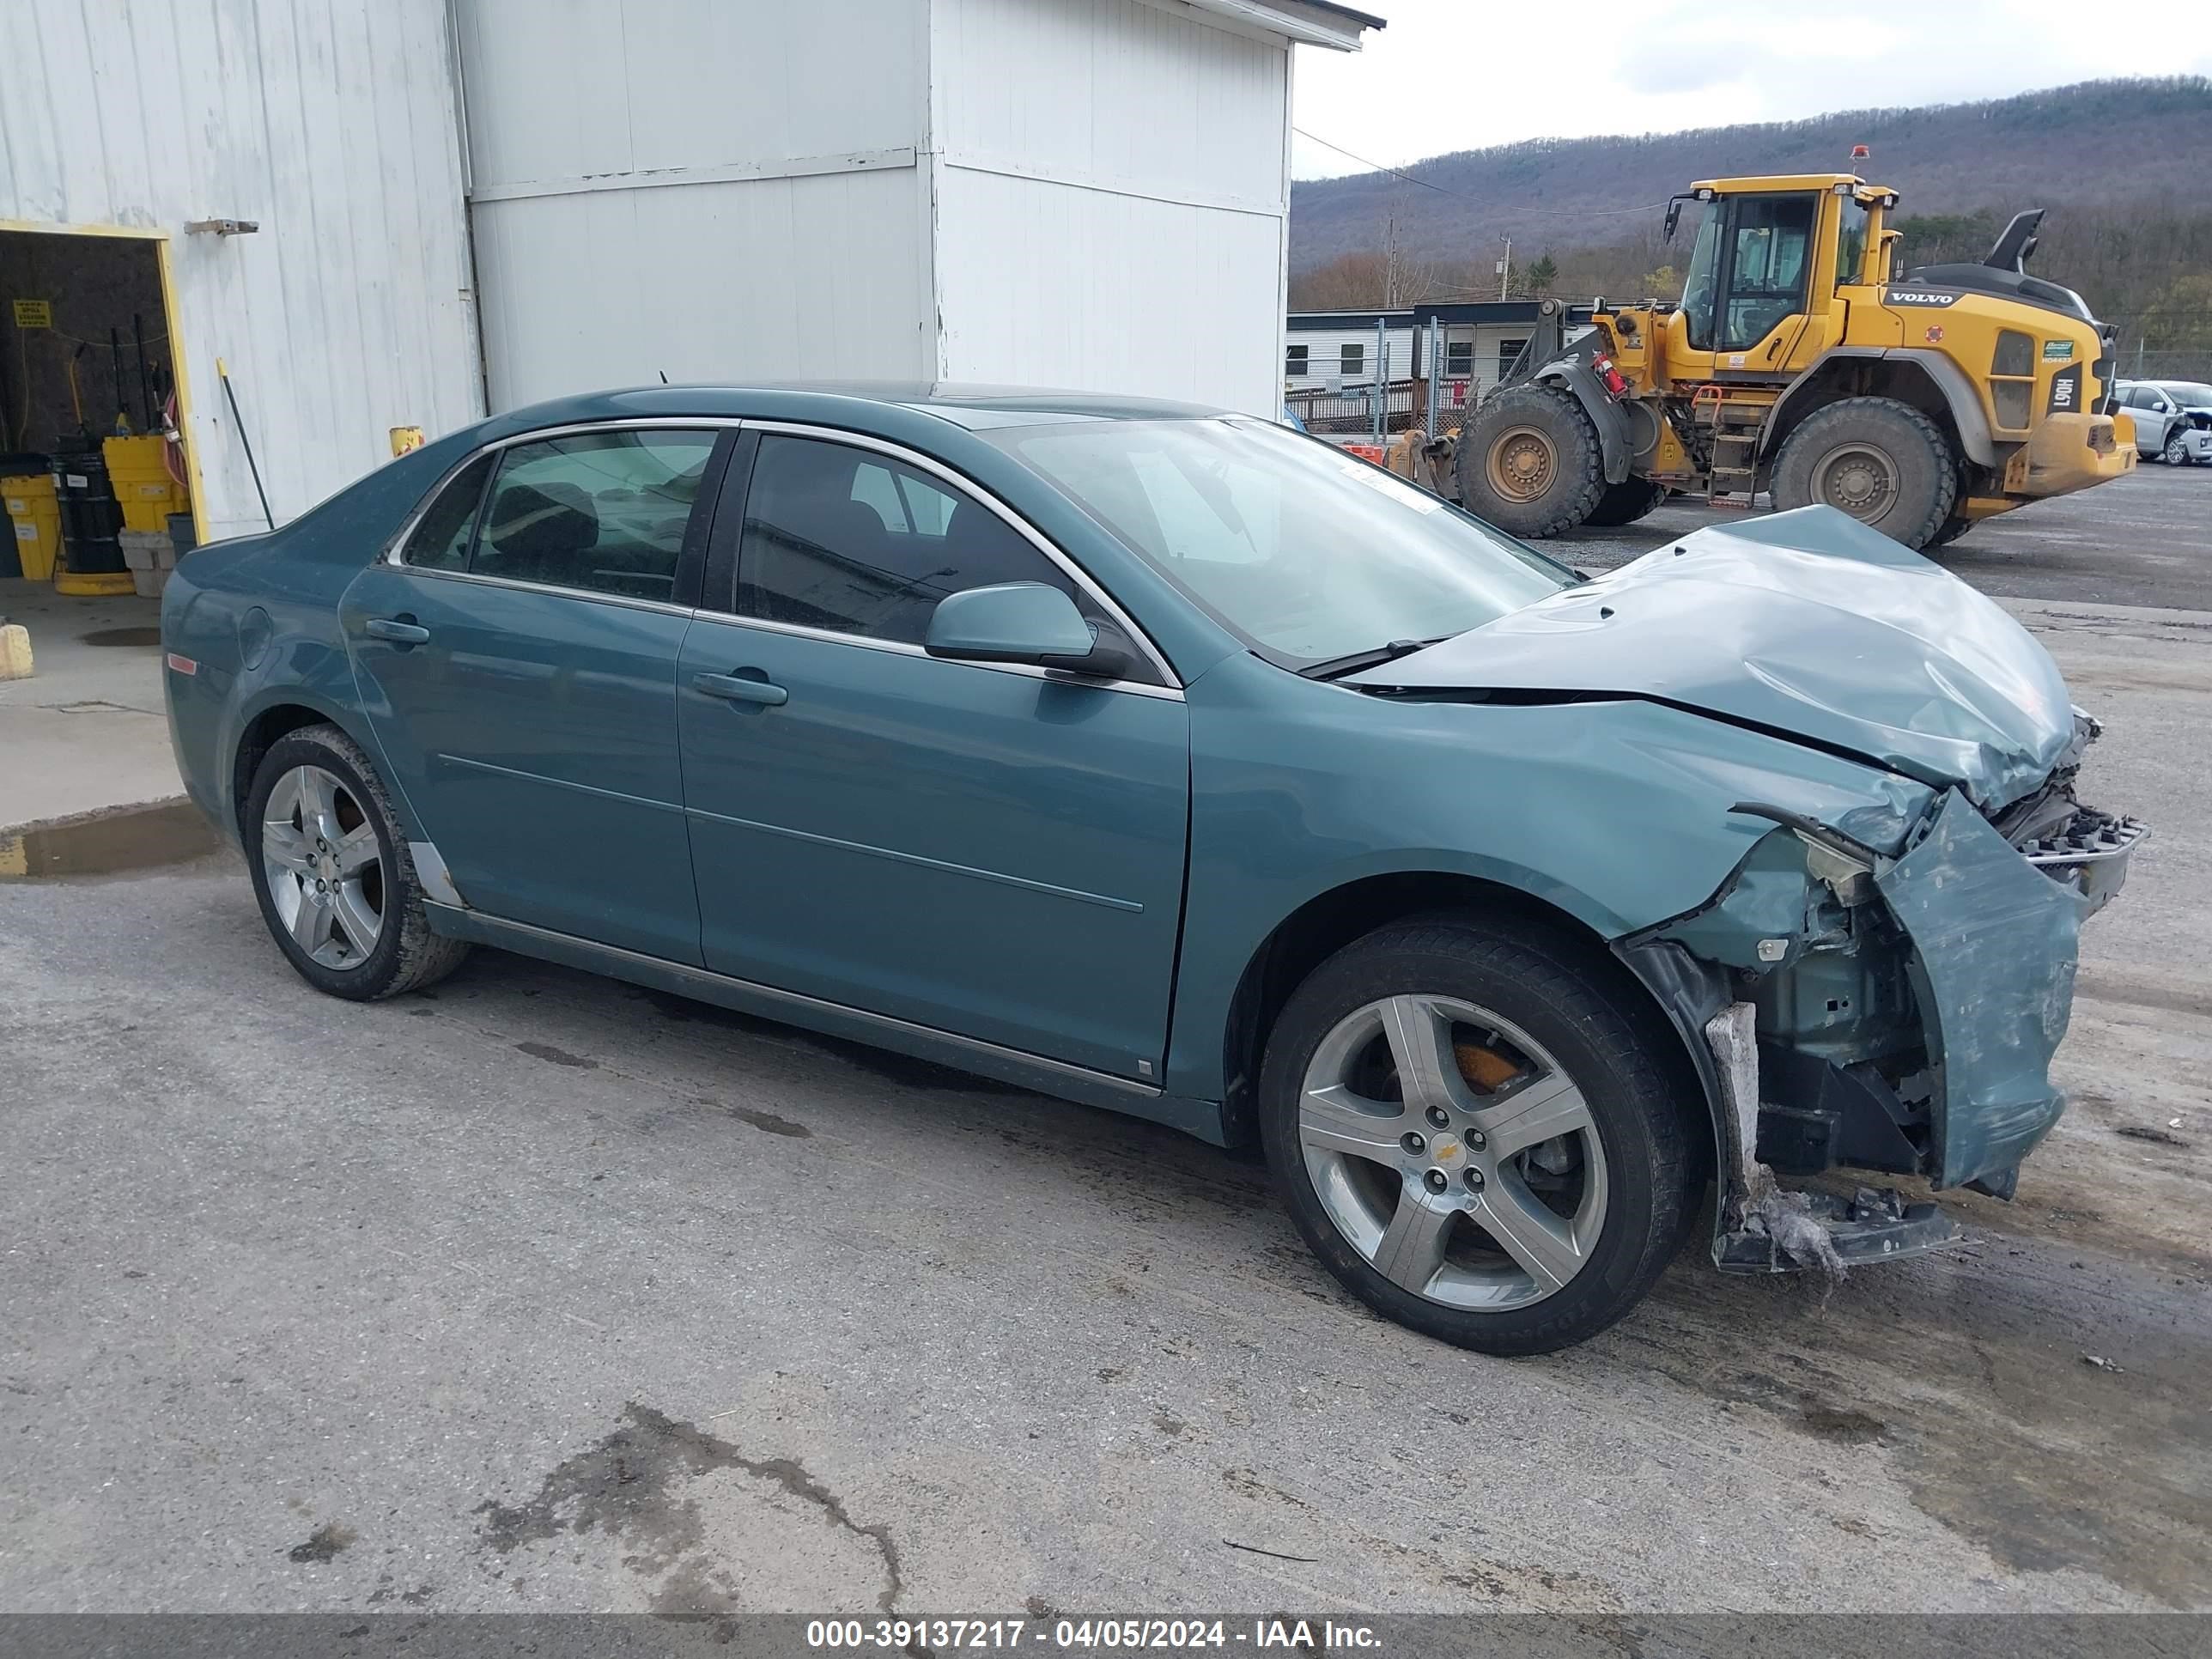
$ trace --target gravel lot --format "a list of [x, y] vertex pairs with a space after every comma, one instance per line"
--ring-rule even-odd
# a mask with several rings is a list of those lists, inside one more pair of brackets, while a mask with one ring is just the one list
[[[1949, 1254], [1861, 1272], [1828, 1295], [1794, 1280], [1721, 1280], [1693, 1249], [1635, 1317], [1576, 1352], [1509, 1364], [1446, 1349], [1369, 1317], [1310, 1261], [1254, 1166], [1162, 1130], [489, 951], [433, 994], [364, 1009], [316, 996], [267, 943], [241, 872], [222, 858], [128, 877], [0, 886], [0, 1607], [15, 1610], [795, 1609], [972, 1611], [2212, 1608], [2212, 475], [2157, 470], [1980, 528], [1948, 561], [2023, 615], [2109, 728], [2084, 781], [2089, 798], [2158, 822], [2124, 895], [2092, 928], [2063, 1074], [2078, 1102], [2007, 1206], [1960, 1194], [1969, 1242]], [[1595, 568], [1702, 520], [1671, 507], [1629, 535], [1579, 538], [1567, 556]]]

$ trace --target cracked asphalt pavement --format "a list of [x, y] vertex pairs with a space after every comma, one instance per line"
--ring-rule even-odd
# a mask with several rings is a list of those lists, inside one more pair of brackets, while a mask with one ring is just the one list
[[[0, 1606], [19, 1611], [652, 1610], [957, 1611], [2112, 1609], [2212, 1605], [2212, 475], [2154, 471], [1979, 532], [1957, 551], [2057, 652], [2080, 700], [2107, 721], [2084, 793], [2157, 822], [2125, 893], [2087, 933], [2080, 1002], [2059, 1067], [2077, 1103], [2006, 1205], [1958, 1194], [1968, 1240], [1951, 1253], [1857, 1272], [1841, 1285], [1718, 1279], [1693, 1249], [1632, 1318], [1582, 1349], [1536, 1361], [1495, 1362], [1439, 1346], [1367, 1316], [1310, 1261], [1253, 1164], [1155, 1127], [523, 959], [483, 951], [434, 994], [362, 1008], [317, 996], [264, 939], [242, 871], [227, 856], [105, 878], [0, 885]], [[1583, 538], [1569, 556], [1594, 566], [1661, 538]]]

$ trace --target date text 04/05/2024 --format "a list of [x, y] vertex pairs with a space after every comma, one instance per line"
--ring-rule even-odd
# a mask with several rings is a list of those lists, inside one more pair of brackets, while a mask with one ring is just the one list
[[946, 1618], [902, 1620], [812, 1620], [805, 1628], [807, 1647], [820, 1650], [948, 1650], [1046, 1646], [1061, 1649], [1113, 1650], [1218, 1649], [1237, 1645], [1264, 1650], [1375, 1650], [1381, 1644], [1376, 1631], [1365, 1625], [1267, 1616], [1243, 1621], [1218, 1618], [1063, 1618], [1054, 1620], [1014, 1618]]

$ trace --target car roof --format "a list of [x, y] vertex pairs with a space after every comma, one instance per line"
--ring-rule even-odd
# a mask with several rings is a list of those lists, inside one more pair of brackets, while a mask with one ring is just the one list
[[948, 382], [817, 380], [654, 385], [571, 395], [510, 412], [504, 419], [522, 427], [641, 416], [787, 416], [799, 406], [816, 406], [817, 413], [830, 414], [860, 404], [918, 410], [968, 427], [1018, 423], [1024, 420], [1146, 420], [1202, 418], [1230, 413], [1212, 406], [1117, 394]]

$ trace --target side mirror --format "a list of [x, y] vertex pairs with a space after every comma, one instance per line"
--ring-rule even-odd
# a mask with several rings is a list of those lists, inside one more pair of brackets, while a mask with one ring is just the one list
[[1073, 599], [1061, 590], [1042, 583], [1016, 582], [981, 586], [947, 595], [933, 611], [923, 646], [930, 656], [957, 660], [1032, 664], [1081, 673], [1110, 676], [1120, 670], [1119, 653], [1099, 651], [1091, 625], [1085, 622]]

